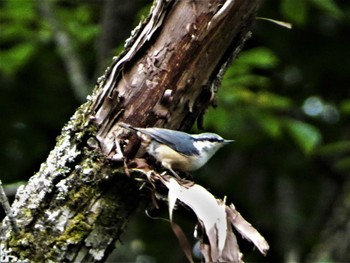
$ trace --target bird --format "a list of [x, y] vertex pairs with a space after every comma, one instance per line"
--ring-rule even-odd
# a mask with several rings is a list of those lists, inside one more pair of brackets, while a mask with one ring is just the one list
[[197, 170], [207, 163], [208, 160], [222, 147], [233, 142], [235, 140], [226, 140], [217, 134], [213, 133], [190, 134], [180, 131], [162, 128], [152, 127], [154, 128], [142, 128], [134, 127], [128, 124], [123, 123], [119, 123], [120, 127], [136, 132], [138, 137], [141, 139], [141, 144], [149, 154], [153, 156], [163, 167], [169, 170], [172, 174], [178, 178], [180, 178], [174, 170], [178, 170], [186, 173]]

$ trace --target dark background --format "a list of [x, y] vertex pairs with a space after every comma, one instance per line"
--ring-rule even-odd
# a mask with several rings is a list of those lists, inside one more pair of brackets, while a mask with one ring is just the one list
[[[234, 203], [238, 210], [269, 242], [271, 250], [265, 259], [248, 241], [239, 239], [245, 261], [277, 262], [322, 261], [334, 262], [350, 260], [348, 252], [325, 253], [334, 243], [329, 225], [341, 212], [345, 215], [350, 213], [345, 201], [349, 196], [350, 143], [350, 33], [350, 1], [314, 0], [264, 1], [258, 15], [262, 17], [291, 22], [294, 27], [290, 30], [261, 19], [256, 21], [251, 39], [247, 42], [243, 51], [228, 71], [218, 94], [218, 107], [208, 111], [204, 121], [206, 130], [216, 132], [228, 139], [234, 139], [235, 143], [219, 151], [206, 167], [194, 173], [195, 181], [204, 186], [217, 196]], [[123, 43], [142, 16], [147, 14], [150, 1], [55, 1], [42, 6], [38, 2], [27, 0], [0, 0], [0, 106], [1, 118], [0, 141], [0, 177], [12, 202], [16, 187], [30, 178], [45, 160], [63, 126], [92, 89], [98, 77], [122, 48]], [[150, 219], [141, 211], [132, 221], [115, 256], [119, 261], [170, 262], [183, 262], [184, 257], [167, 221]], [[81, 66], [81, 71], [74, 72], [67, 67], [73, 56], [63, 56], [67, 48], [54, 37], [62, 30], [70, 39], [69, 46]], [[184, 229], [191, 241], [195, 217], [188, 210], [175, 212], [175, 219]], [[81, 74], [85, 84], [78, 86], [71, 81], [72, 74]], [[153, 216], [167, 217], [167, 208], [152, 212]], [[350, 247], [350, 232], [339, 243]], [[338, 230], [344, 232], [349, 231], [339, 225]]]

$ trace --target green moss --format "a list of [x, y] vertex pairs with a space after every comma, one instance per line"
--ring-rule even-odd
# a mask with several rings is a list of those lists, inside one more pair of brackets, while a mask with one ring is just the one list
[[86, 222], [86, 216], [80, 213], [75, 216], [68, 226], [65, 231], [56, 241], [59, 242], [77, 243], [84, 238], [91, 229], [92, 227], [87, 223]]
[[90, 201], [91, 197], [96, 195], [95, 194], [95, 189], [89, 185], [80, 185], [80, 189], [72, 189], [69, 193], [68, 202], [67, 200], [66, 207], [67, 205], [70, 210], [76, 211], [78, 209], [85, 209], [84, 204]]
[[17, 257], [21, 259], [29, 258], [33, 253], [32, 252], [29, 248], [32, 247], [29, 245], [35, 242], [36, 242], [34, 236], [30, 233], [24, 232], [22, 229], [20, 232], [16, 234], [12, 232], [11, 231], [12, 235], [8, 240], [8, 245]]
[[[80, 242], [90, 231], [92, 227], [87, 223], [86, 222], [86, 218], [82, 213], [78, 213], [70, 222], [69, 225], [61, 235], [55, 239], [54, 239], [50, 242], [53, 244], [52, 249], [45, 256], [46, 259], [56, 259], [60, 256], [55, 254], [62, 249], [59, 248], [61, 247], [65, 247], [70, 244], [76, 244]], [[42, 262], [42, 257], [41, 260]]]

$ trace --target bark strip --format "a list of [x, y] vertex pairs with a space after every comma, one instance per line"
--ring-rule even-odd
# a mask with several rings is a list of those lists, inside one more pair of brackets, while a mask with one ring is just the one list
[[139, 191], [134, 180], [125, 175], [123, 165], [116, 141], [121, 135], [121, 130], [117, 125], [119, 121], [138, 126], [156, 126], [177, 129], [188, 130], [193, 124], [215, 100], [215, 96], [220, 80], [229, 62], [237, 55], [248, 35], [253, 22], [259, 1], [228, 0], [194, 1], [159, 1], [155, 2], [149, 18], [138, 27], [127, 42], [125, 52], [116, 59], [103, 77], [99, 79], [93, 95], [75, 113], [58, 138], [56, 145], [38, 171], [27, 184], [19, 189], [12, 207], [19, 229], [17, 234], [12, 231], [8, 220], [5, 218], [0, 227], [0, 248], [9, 258], [34, 262], [52, 261], [57, 262], [103, 262], [114, 247], [132, 214], [140, 205]]

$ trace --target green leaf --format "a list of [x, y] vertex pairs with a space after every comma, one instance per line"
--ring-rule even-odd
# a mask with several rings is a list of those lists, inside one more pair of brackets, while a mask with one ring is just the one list
[[241, 75], [234, 76], [230, 78], [226, 78], [223, 82], [223, 87], [234, 87], [238, 86], [242, 87], [246, 87], [251, 86], [264, 88], [262, 87], [268, 87], [270, 83], [270, 79], [264, 76], [255, 75], [251, 74], [243, 74]]
[[35, 20], [36, 16], [35, 7], [36, 4], [35, 1], [2, 1], [1, 4], [0, 12], [0, 16], [1, 18], [6, 20], [7, 19], [13, 21], [19, 21], [23, 24], [27, 22], [31, 22]]
[[319, 130], [314, 126], [304, 122], [292, 119], [286, 119], [285, 122], [285, 126], [292, 137], [299, 146], [304, 153], [306, 154], [310, 154], [321, 141], [322, 140], [322, 136]]
[[240, 85], [235, 85], [238, 83], [225, 82], [225, 85], [223, 85], [223, 89], [218, 93], [219, 104], [222, 103], [230, 107], [231, 106], [236, 105], [239, 103], [246, 103], [250, 104], [254, 102], [255, 100], [256, 94], [245, 87]]
[[342, 140], [343, 141], [339, 141], [332, 143], [330, 143], [318, 148], [317, 153], [324, 156], [328, 156], [340, 154], [348, 152], [350, 152], [350, 141]]
[[275, 138], [276, 138], [280, 137], [281, 133], [281, 122], [279, 119], [272, 115], [267, 112], [259, 112], [259, 114], [255, 114], [256, 120], [257, 122], [260, 126], [270, 137]]
[[345, 172], [350, 170], [350, 156], [343, 158], [337, 161], [336, 162], [334, 166], [335, 166], [335, 168], [341, 171], [344, 171]]
[[237, 60], [236, 63], [238, 66], [244, 64], [248, 65], [251, 67], [261, 68], [266, 69], [274, 68], [278, 63], [278, 58], [270, 49], [262, 47], [258, 47], [258, 48], [251, 49], [243, 52]]
[[340, 109], [342, 113], [343, 112], [345, 114], [350, 114], [350, 99], [345, 99], [347, 100], [342, 101], [340, 105]]
[[23, 41], [23, 39], [32, 39], [35, 33], [36, 19], [35, 5], [35, 1], [2, 1], [0, 4], [0, 42], [2, 45], [5, 41], [6, 45], [4, 46], [8, 46], [7, 41], [12, 42], [16, 42]]
[[231, 123], [231, 120], [229, 112], [221, 107], [219, 107], [215, 109], [211, 109], [206, 113], [205, 118], [205, 125], [206, 127], [209, 126], [215, 127], [219, 130], [223, 132], [227, 132], [226, 129], [228, 129], [228, 123]]
[[[93, 20], [93, 14], [88, 6], [81, 6], [77, 6], [77, 7], [73, 9], [59, 9], [58, 17], [60, 21], [64, 22], [64, 26], [68, 33], [76, 40], [80, 43], [91, 41], [93, 39], [98, 35], [100, 27], [99, 25], [91, 23], [91, 20]], [[74, 13], [74, 16], [71, 14]]]
[[278, 95], [273, 93], [267, 92], [259, 92], [257, 95], [257, 101], [259, 106], [264, 108], [275, 109], [285, 110], [290, 108], [292, 106], [292, 102], [289, 98]]
[[307, 16], [307, 2], [309, 1], [301, 0], [283, 0], [280, 6], [281, 12], [286, 18], [288, 20], [296, 24], [303, 24], [306, 22]]
[[16, 45], [9, 49], [0, 51], [0, 73], [1, 71], [7, 74], [14, 74], [14, 72], [27, 63], [30, 58], [31, 58], [35, 51], [35, 48], [32, 43], [28, 42], [25, 43]]
[[339, 7], [333, 0], [311, 0], [311, 1], [315, 6], [324, 11], [330, 15], [336, 18], [340, 19], [344, 17], [344, 13]]

